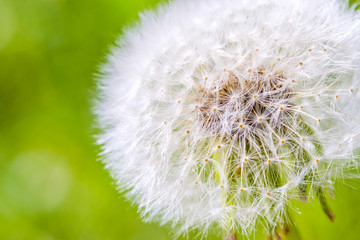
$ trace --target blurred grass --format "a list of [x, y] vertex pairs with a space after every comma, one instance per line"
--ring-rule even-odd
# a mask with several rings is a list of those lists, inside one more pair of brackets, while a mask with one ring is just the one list
[[[91, 113], [91, 101], [95, 87], [94, 76], [109, 47], [113, 43], [124, 26], [136, 20], [138, 11], [155, 5], [158, 0], [0, 0], [0, 239], [10, 240], [97, 239], [101, 240], [112, 239], [130, 240], [145, 239], [170, 239], [170, 235], [166, 229], [154, 224], [146, 224], [141, 222], [135, 208], [130, 206], [117, 192], [110, 177], [97, 160], [98, 147], [93, 144], [93, 117]], [[303, 240], [320, 239], [359, 239], [360, 231], [360, 191], [342, 183], [338, 188], [336, 200], [330, 202], [336, 214], [335, 223], [330, 223], [322, 212], [318, 204], [300, 204], [302, 214], [296, 216], [296, 222]], [[353, 180], [350, 185], [359, 187], [359, 181]], [[260, 230], [256, 239], [265, 239]]]

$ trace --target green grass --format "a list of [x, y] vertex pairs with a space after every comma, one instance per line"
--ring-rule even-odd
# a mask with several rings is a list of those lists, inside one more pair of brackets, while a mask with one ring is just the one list
[[[114, 42], [124, 26], [136, 20], [138, 11], [155, 5], [159, 1], [151, 0], [0, 0], [0, 239], [9, 240], [60, 240], [77, 239], [90, 240], [95, 239], [104, 240], [171, 239], [168, 230], [157, 225], [142, 223], [136, 211], [116, 190], [111, 179], [97, 158], [99, 148], [95, 145], [92, 136], [95, 132], [93, 117], [91, 113], [91, 103], [95, 90], [94, 74], [109, 48]], [[330, 223], [317, 204], [298, 204], [303, 213], [295, 218], [303, 240], [358, 239], [360, 234], [360, 191], [343, 184], [338, 187], [336, 200], [330, 201], [336, 215], [335, 223]], [[350, 185], [358, 187], [360, 182], [353, 180]], [[260, 230], [257, 239], [265, 239]]]

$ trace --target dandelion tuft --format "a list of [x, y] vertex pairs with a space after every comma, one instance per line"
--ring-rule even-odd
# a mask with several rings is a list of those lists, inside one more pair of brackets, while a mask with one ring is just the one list
[[347, 1], [333, 0], [176, 0], [162, 6], [157, 10], [143, 13], [139, 24], [125, 32], [104, 65], [99, 83], [100, 97], [96, 105], [96, 112], [102, 132], [97, 142], [102, 146], [103, 160], [122, 192], [137, 205], [144, 219], [171, 225], [180, 235], [196, 229], [205, 237], [210, 229], [220, 229], [226, 239], [236, 239], [236, 233], [248, 235], [261, 220], [265, 225], [271, 237], [278, 238], [280, 229], [288, 231], [291, 223], [291, 200], [296, 199], [306, 200], [313, 195], [317, 197], [326, 215], [333, 221], [334, 215], [327, 202], [335, 179], [349, 177], [348, 170], [358, 166], [357, 155], [353, 152], [360, 146], [360, 95], [359, 91], [360, 69], [360, 15], [348, 7]]

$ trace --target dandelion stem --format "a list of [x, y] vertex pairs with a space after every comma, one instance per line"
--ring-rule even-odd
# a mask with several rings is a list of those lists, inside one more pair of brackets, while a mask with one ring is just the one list
[[231, 232], [229, 233], [224, 233], [223, 236], [223, 240], [237, 240], [237, 236], [235, 232]]

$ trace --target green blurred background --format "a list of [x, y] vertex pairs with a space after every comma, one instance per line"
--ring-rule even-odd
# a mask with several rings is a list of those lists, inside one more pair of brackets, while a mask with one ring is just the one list
[[[94, 144], [94, 121], [91, 111], [92, 99], [95, 93], [94, 75], [108, 50], [122, 30], [124, 26], [137, 20], [139, 11], [155, 6], [160, 1], [154, 0], [0, 0], [0, 240], [38, 239], [42, 240], [93, 239], [108, 240], [172, 239], [168, 229], [160, 227], [156, 224], [143, 224], [135, 210], [116, 190], [112, 180], [96, 157], [100, 149]], [[304, 204], [299, 203], [302, 213], [296, 216], [297, 227], [303, 240], [320, 239], [338, 239], [347, 240], [360, 239], [360, 180], [352, 180], [338, 185], [335, 200], [330, 201], [336, 215], [336, 221], [330, 224], [317, 203]], [[265, 239], [261, 229], [252, 239]], [[219, 239], [211, 235], [209, 239]]]

